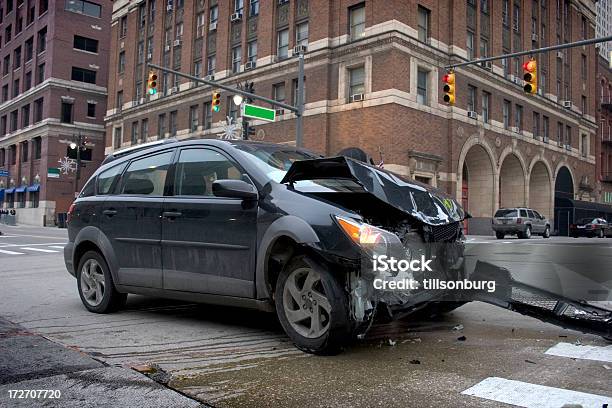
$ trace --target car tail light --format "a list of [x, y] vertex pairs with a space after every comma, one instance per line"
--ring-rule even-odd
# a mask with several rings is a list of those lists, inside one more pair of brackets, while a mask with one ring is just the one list
[[73, 202], [70, 206], [67, 213], [66, 222], [70, 222], [73, 213], [75, 208], [75, 203]]
[[522, 223], [522, 219], [521, 218], [517, 218], [516, 222], [517, 224], [521, 224]]

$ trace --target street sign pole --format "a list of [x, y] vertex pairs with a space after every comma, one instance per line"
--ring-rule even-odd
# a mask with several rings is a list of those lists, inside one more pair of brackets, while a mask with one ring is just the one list
[[298, 79], [297, 102], [296, 123], [296, 147], [303, 147], [303, 123], [304, 101], [304, 54], [300, 53], [298, 56]]

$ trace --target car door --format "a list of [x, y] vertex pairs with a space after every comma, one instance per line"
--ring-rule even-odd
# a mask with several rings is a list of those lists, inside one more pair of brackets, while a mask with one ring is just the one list
[[174, 168], [174, 195], [166, 198], [163, 209], [162, 220], [162, 254], [164, 270], [164, 289], [246, 297], [254, 297], [254, 280], [256, 245], [257, 201], [248, 203], [236, 198], [217, 197], [213, 195], [212, 184], [215, 180], [226, 179], [245, 179], [244, 172], [237, 163], [224, 152], [213, 148], [189, 147], [180, 150]]
[[539, 226], [535, 218], [533, 211], [528, 209], [529, 210], [526, 210], [529, 223], [530, 224], [532, 229], [532, 233], [536, 234], [539, 233]]
[[173, 159], [174, 148], [140, 157], [133, 160], [128, 164], [116, 189], [118, 194], [110, 195], [105, 202], [101, 217], [102, 230], [110, 241], [117, 266], [118, 284], [132, 286], [162, 288], [161, 237], [161, 214], [167, 173]]

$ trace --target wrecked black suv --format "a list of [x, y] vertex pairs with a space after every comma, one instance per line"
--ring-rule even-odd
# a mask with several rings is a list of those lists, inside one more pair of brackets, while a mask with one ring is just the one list
[[[462, 220], [467, 216], [455, 200], [433, 189], [383, 170], [346, 157], [322, 158], [306, 151], [282, 145], [218, 140], [192, 140], [180, 142], [172, 141], [109, 156], [85, 186], [69, 212], [69, 242], [65, 248], [65, 261], [68, 271], [77, 278], [78, 292], [86, 309], [103, 314], [120, 308], [131, 293], [276, 311], [284, 329], [299, 349], [316, 353], [332, 353], [339, 350], [355, 336], [366, 332], [378, 310], [397, 317], [426, 309], [446, 311], [462, 304], [465, 299], [450, 298], [448, 289], [392, 291], [375, 287], [374, 281], [382, 276], [367, 265], [372, 256], [396, 254], [404, 259], [431, 259], [430, 276], [446, 282], [464, 279]], [[419, 279], [418, 273], [387, 274], [387, 279]], [[510, 293], [504, 301], [490, 300], [506, 307], [511, 307]]]

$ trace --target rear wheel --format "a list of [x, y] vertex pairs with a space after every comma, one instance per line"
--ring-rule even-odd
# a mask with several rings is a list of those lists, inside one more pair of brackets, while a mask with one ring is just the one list
[[600, 229], [598, 232], [598, 238], [603, 238], [605, 237], [603, 229]]
[[547, 226], [546, 225], [545, 230], [542, 236], [544, 237], [542, 238], [550, 238], [550, 228], [551, 227]]
[[107, 313], [115, 311], [124, 306], [127, 298], [127, 294], [119, 293], [115, 288], [111, 273], [105, 260], [97, 251], [88, 251], [81, 257], [77, 271], [77, 286], [80, 297], [84, 305], [90, 312], [99, 313]]
[[280, 323], [297, 348], [309, 353], [330, 355], [338, 353], [351, 339], [351, 326], [349, 318], [348, 300], [343, 288], [328, 270], [313, 268], [314, 263], [307, 256], [298, 256], [288, 263], [281, 273], [277, 281], [275, 291], [275, 304]]
[[497, 239], [503, 239], [505, 236], [505, 234], [501, 232], [496, 232], [496, 234], [495, 234]]
[[527, 226], [524, 232], [519, 232], [517, 233], [517, 237], [520, 239], [530, 239], [531, 235], [531, 227], [529, 226]]

